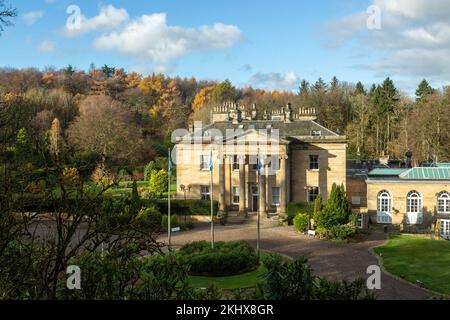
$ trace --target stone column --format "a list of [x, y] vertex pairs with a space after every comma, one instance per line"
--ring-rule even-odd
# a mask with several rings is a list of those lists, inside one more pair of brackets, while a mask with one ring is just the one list
[[281, 155], [280, 160], [280, 172], [279, 176], [280, 184], [280, 216], [285, 216], [287, 212], [287, 197], [288, 191], [287, 170], [287, 162], [288, 156], [286, 155]]
[[245, 184], [246, 186], [245, 177], [245, 169], [246, 159], [245, 155], [239, 157], [239, 178], [240, 182], [239, 189], [239, 213], [242, 214], [246, 214], [245, 195]]
[[219, 160], [220, 160], [219, 169], [219, 178], [220, 192], [220, 196], [219, 200], [220, 204], [219, 212], [225, 214], [227, 210], [226, 202], [226, 198], [225, 193], [226, 195], [226, 181], [225, 168], [226, 158], [222, 155]]
[[226, 193], [228, 193], [228, 199], [226, 199], [226, 203], [230, 204], [231, 206], [232, 202], [232, 196], [233, 198], [232, 191], [232, 186], [233, 188], [232, 181], [232, 177], [233, 169], [232, 171], [233, 161], [233, 156], [228, 156], [225, 158], [229, 161], [228, 162], [225, 167], [227, 168], [228, 174], [228, 187], [226, 187]]
[[259, 177], [259, 213], [261, 217], [266, 217], [267, 215], [267, 201], [266, 182], [267, 176], [265, 175], [266, 173], [266, 166], [264, 165], [261, 171], [261, 175]]

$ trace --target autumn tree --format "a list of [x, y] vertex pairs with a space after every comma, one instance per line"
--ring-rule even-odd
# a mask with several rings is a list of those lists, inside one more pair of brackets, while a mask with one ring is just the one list
[[212, 94], [214, 91], [216, 87], [216, 85], [211, 85], [213, 86], [208, 86], [200, 90], [196, 95], [192, 104], [192, 109], [195, 111], [202, 109], [205, 105], [206, 104], [212, 100]]
[[61, 145], [63, 141], [62, 138], [61, 130], [61, 126], [60, 122], [58, 118], [55, 118], [52, 122], [50, 132], [50, 147], [49, 145], [50, 153], [57, 159], [59, 159], [61, 149]]
[[86, 152], [93, 152], [102, 156], [103, 162], [107, 161], [119, 161], [134, 162], [142, 157], [143, 143], [141, 133], [134, 121], [133, 113], [128, 110], [122, 103], [113, 100], [109, 97], [105, 96], [95, 96], [86, 98], [80, 105], [80, 114], [70, 126], [68, 130], [68, 137], [70, 142], [76, 149]]

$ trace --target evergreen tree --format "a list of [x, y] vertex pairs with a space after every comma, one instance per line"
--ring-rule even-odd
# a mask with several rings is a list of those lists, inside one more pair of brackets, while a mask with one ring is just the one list
[[425, 79], [423, 79], [419, 85], [416, 91], [416, 101], [420, 102], [424, 100], [427, 96], [436, 92], [436, 90], [430, 86], [427, 80]]
[[328, 87], [328, 86], [325, 82], [320, 76], [319, 78], [313, 86], [313, 90], [318, 91], [325, 91]]
[[315, 224], [319, 227], [329, 229], [334, 226], [341, 225], [348, 223], [351, 212], [351, 207], [346, 198], [346, 194], [344, 186], [338, 186], [335, 184], [333, 184], [332, 189], [327, 202], [321, 211], [316, 215], [315, 220]]
[[31, 143], [29, 139], [25, 128], [21, 128], [18, 132], [16, 137], [15, 150], [16, 157], [17, 161], [23, 161], [30, 160], [32, 156], [32, 147]]
[[356, 84], [355, 93], [358, 94], [362, 94], [366, 95], [366, 92], [364, 86], [361, 82], [359, 82]]
[[337, 89], [339, 85], [339, 81], [336, 76], [333, 76], [333, 77], [330, 83], [331, 87], [331, 90], [333, 90]]
[[309, 86], [310, 88], [309, 82], [304, 79], [303, 81], [302, 79], [299, 89], [299, 94], [300, 96], [307, 95], [309, 92]]
[[236, 89], [234, 88], [229, 80], [226, 80], [216, 86], [211, 95], [212, 101], [219, 103], [221, 102], [230, 101], [234, 101], [236, 97]]

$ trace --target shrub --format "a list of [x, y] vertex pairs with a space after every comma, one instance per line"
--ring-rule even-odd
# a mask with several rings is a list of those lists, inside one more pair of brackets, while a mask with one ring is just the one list
[[343, 186], [338, 186], [334, 183], [328, 201], [320, 212], [316, 212], [314, 219], [315, 225], [328, 229], [334, 226], [345, 224], [349, 222], [349, 217], [351, 213], [351, 208], [349, 203], [346, 197], [346, 194]]
[[[167, 215], [163, 215], [161, 224], [163, 231], [168, 230], [168, 217]], [[176, 215], [171, 215], [171, 228], [176, 228], [180, 226], [178, 222], [178, 219]]]
[[298, 213], [293, 220], [294, 227], [296, 231], [300, 232], [304, 232], [308, 230], [309, 224], [309, 214], [305, 213]]
[[159, 171], [153, 171], [151, 174], [149, 185], [150, 189], [151, 192], [158, 196], [162, 196], [162, 194], [168, 192], [168, 172], [163, 169]]
[[317, 227], [316, 230], [316, 236], [321, 239], [328, 239], [329, 237], [329, 231], [325, 228], [321, 227]]
[[161, 229], [162, 223], [162, 215], [156, 207], [148, 207], [146, 208], [142, 208], [136, 217], [134, 221], [144, 228], [154, 229], [152, 230], [157, 230]]
[[114, 184], [114, 177], [106, 168], [103, 164], [98, 164], [91, 176], [92, 181], [98, 186], [101, 186], [106, 187]]
[[158, 171], [158, 169], [155, 162], [153, 161], [151, 161], [145, 166], [144, 171], [144, 181], [149, 181], [152, 173], [154, 171]]
[[329, 231], [329, 237], [334, 240], [346, 240], [350, 238], [356, 234], [357, 230], [355, 226], [348, 224], [344, 225], [339, 225], [331, 227]]
[[372, 300], [376, 298], [367, 288], [363, 279], [358, 279], [352, 282], [344, 281], [334, 282], [323, 279], [314, 275], [313, 272], [306, 259], [301, 257], [292, 261], [284, 258], [278, 255], [269, 255], [264, 258], [264, 264], [267, 270], [264, 276], [266, 280], [264, 283], [259, 284], [255, 299], [280, 300]]
[[181, 256], [186, 258], [186, 262], [190, 264], [190, 273], [193, 275], [216, 276], [226, 276], [240, 274], [255, 270], [258, 266], [258, 257], [254, 249], [247, 243], [243, 241], [226, 243], [222, 242], [215, 243], [214, 249], [211, 248], [211, 244], [205, 241], [189, 243], [182, 247], [179, 252]]
[[288, 224], [291, 225], [293, 224], [293, 220], [298, 213], [301, 212], [305, 213], [312, 214], [314, 209], [313, 205], [309, 203], [289, 203], [287, 209], [288, 213], [287, 220]]
[[[198, 215], [205, 216], [209, 216], [211, 213], [211, 204], [209, 200], [171, 200], [171, 211], [174, 215], [187, 216]], [[164, 213], [168, 212], [168, 200], [152, 200], [144, 199], [143, 201], [144, 205], [149, 206], [157, 206], [160, 212]], [[219, 208], [219, 203], [216, 201], [214, 201], [214, 215], [217, 215]]]
[[74, 186], [78, 185], [80, 182], [80, 177], [77, 169], [75, 168], [65, 168], [62, 173], [62, 181], [65, 186], [73, 187]]

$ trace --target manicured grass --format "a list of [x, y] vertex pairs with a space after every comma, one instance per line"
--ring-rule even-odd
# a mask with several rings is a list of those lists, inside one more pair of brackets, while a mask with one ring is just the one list
[[252, 272], [240, 275], [223, 277], [214, 277], [192, 276], [191, 279], [191, 283], [194, 287], [199, 288], [206, 288], [214, 285], [223, 290], [242, 289], [253, 287], [262, 280], [262, 277], [266, 269], [262, 264], [258, 269]]
[[390, 241], [384, 246], [375, 248], [375, 252], [382, 255], [384, 265], [388, 271], [409, 281], [417, 284], [417, 280], [423, 283], [426, 288], [443, 293], [450, 294], [450, 242], [442, 240], [432, 240], [423, 236], [401, 235], [391, 236]]

